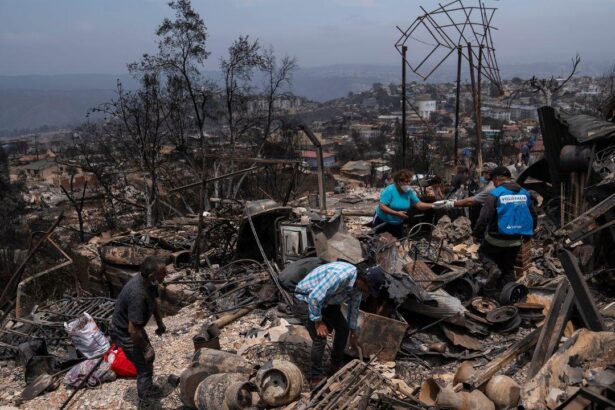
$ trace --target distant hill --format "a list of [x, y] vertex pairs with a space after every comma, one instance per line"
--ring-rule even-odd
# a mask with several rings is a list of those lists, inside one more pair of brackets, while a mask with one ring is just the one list
[[[44, 125], [60, 127], [76, 125], [84, 121], [86, 112], [91, 108], [113, 98], [117, 79], [120, 79], [127, 88], [135, 87], [135, 82], [129, 75], [89, 74], [0, 76], [0, 131], [19, 129], [33, 129]], [[312, 100], [321, 102], [346, 96], [350, 92], [360, 92], [371, 88], [373, 83], [378, 82], [385, 84], [400, 82], [400, 65], [354, 64], [341, 64], [321, 67], [299, 69], [294, 75], [292, 91], [296, 94]], [[501, 65], [501, 74], [503, 78], [559, 75], [566, 74], [570, 66], [569, 62], [552, 63], [514, 64]], [[430, 77], [429, 82], [451, 82], [455, 77], [454, 67], [443, 65]], [[582, 61], [579, 75], [600, 75], [606, 71], [608, 64]], [[220, 72], [211, 71], [205, 74], [214, 81], [220, 78]], [[408, 70], [408, 81], [419, 81], [420, 79]]]

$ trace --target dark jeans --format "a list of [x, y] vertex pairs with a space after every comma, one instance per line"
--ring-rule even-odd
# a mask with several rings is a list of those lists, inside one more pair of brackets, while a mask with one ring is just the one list
[[488, 278], [485, 287], [485, 293], [498, 293], [505, 284], [516, 280], [514, 273], [514, 265], [520, 246], [508, 247], [502, 247], [496, 246], [484, 240], [479, 249], [479, 257], [488, 273]]
[[145, 399], [153, 385], [153, 365], [154, 359], [150, 362], [146, 362], [143, 351], [137, 347], [127, 348], [123, 347], [126, 357], [135, 365], [137, 372], [137, 390], [139, 399]]
[[[329, 329], [334, 329], [334, 333], [333, 350], [331, 354], [331, 368], [335, 369], [343, 364], [344, 352], [349, 333], [347, 322], [340, 309], [340, 305], [331, 305], [324, 307], [321, 311], [322, 319]], [[323, 359], [327, 338], [318, 336], [315, 327], [315, 323], [309, 319], [309, 311], [307, 303], [299, 300], [295, 298], [295, 303], [293, 307], [294, 316], [302, 321], [308, 332], [312, 340], [311, 359], [311, 367], [310, 376], [312, 379], [320, 377], [324, 375], [323, 366]]]
[[384, 232], [388, 232], [392, 234], [395, 238], [401, 238], [403, 235], [403, 229], [404, 223], [396, 224], [392, 224], [388, 223], [380, 218], [376, 215], [372, 223], [372, 228], [373, 228], [384, 223], [384, 225], [376, 229], [375, 232], [376, 234], [380, 234]]
[[469, 218], [471, 222], [471, 224], [472, 230], [475, 226], [478, 220], [482, 207], [482, 205], [478, 204], [476, 204], [469, 207]]

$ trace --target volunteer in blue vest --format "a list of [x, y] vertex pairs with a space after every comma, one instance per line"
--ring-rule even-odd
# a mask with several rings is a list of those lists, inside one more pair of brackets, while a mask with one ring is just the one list
[[428, 210], [433, 209], [433, 204], [422, 202], [410, 186], [411, 181], [414, 175], [414, 171], [407, 169], [403, 169], [393, 174], [393, 183], [389, 185], [381, 192], [379, 202], [372, 225], [375, 229], [376, 235], [387, 231], [397, 238], [403, 237], [403, 228], [404, 222], [408, 217], [408, 212], [412, 206], [419, 210]]
[[495, 186], [483, 204], [480, 215], [473, 232], [473, 236], [480, 241], [479, 256], [488, 274], [484, 289], [484, 293], [489, 296], [497, 295], [502, 286], [511, 281], [515, 281], [514, 270], [514, 263], [523, 239], [533, 236], [536, 225], [537, 215], [530, 193], [515, 182], [511, 180], [511, 172], [505, 167], [497, 167], [492, 172], [492, 179]]
[[[330, 376], [343, 365], [344, 351], [350, 332], [350, 346], [357, 348], [357, 336], [356, 332], [359, 309], [363, 296], [377, 296], [385, 280], [384, 276], [381, 272], [359, 273], [357, 267], [347, 262], [338, 261], [321, 265], [309, 272], [297, 285], [294, 292], [295, 298], [293, 309], [294, 316], [301, 320], [312, 340], [310, 380], [313, 385], [317, 385], [325, 376], [323, 365], [323, 358], [328, 334], [334, 330], [333, 348], [331, 354], [331, 368], [329, 372]], [[341, 306], [344, 302], [348, 304], [347, 319], [342, 315]]]

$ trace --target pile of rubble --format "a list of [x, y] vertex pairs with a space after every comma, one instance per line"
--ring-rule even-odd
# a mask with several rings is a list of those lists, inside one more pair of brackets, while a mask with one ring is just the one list
[[[387, 234], [375, 235], [364, 224], [378, 197], [372, 193], [352, 193], [343, 209], [319, 212], [306, 207], [282, 206], [269, 200], [246, 203], [242, 215], [207, 214], [204, 221], [209, 228], [195, 262], [196, 218], [169, 221], [162, 227], [95, 239], [77, 252], [89, 260], [86, 282], [108, 284], [110, 296], [84, 295], [43, 303], [33, 300], [24, 281], [50, 274], [49, 270], [23, 280], [19, 272], [1, 297], [9, 306], [2, 314], [0, 333], [0, 376], [3, 382], [0, 404], [36, 409], [59, 408], [69, 399], [68, 408], [129, 408], [137, 406], [136, 382], [122, 378], [76, 391], [62, 384], [64, 373], [84, 360], [65, 333], [63, 324], [88, 313], [104, 333], [108, 328], [116, 293], [148, 255], [161, 255], [169, 260], [169, 273], [161, 292], [168, 333], [151, 338], [156, 353], [155, 380], [164, 386], [165, 396], [158, 404], [163, 408], [233, 409], [246, 408], [328, 409], [403, 408], [501, 409], [522, 406], [529, 409], [569, 409], [592, 405], [615, 406], [615, 338], [614, 303], [593, 281], [610, 274], [608, 266], [593, 266], [589, 277], [581, 271], [592, 263], [592, 252], [582, 240], [587, 237], [586, 213], [555, 231], [542, 218], [535, 237], [523, 245], [516, 263], [517, 282], [508, 283], [497, 296], [483, 294], [486, 273], [471, 235], [469, 218], [443, 216], [437, 221], [416, 223], [400, 241]], [[311, 342], [307, 332], [290, 313], [293, 299], [279, 284], [278, 276], [282, 268], [309, 256], [380, 267], [387, 279], [379, 297], [365, 299], [359, 319], [359, 352], [347, 348], [348, 363], [316, 387], [307, 383]], [[590, 208], [594, 230], [597, 220]], [[51, 228], [42, 240], [50, 241]], [[336, 203], [345, 203], [340, 193]]]

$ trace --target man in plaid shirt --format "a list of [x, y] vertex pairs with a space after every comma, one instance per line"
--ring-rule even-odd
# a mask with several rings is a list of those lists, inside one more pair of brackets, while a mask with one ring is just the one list
[[[331, 375], [343, 364], [344, 351], [350, 329], [351, 333], [350, 343], [353, 347], [357, 347], [356, 327], [362, 296], [371, 294], [377, 296], [383, 281], [382, 277], [377, 278], [358, 274], [357, 268], [350, 263], [338, 261], [322, 265], [314, 269], [298, 283], [294, 291], [295, 299], [294, 311], [296, 316], [301, 319], [308, 331], [312, 340], [311, 363], [311, 382], [316, 385], [324, 376], [322, 361], [326, 344], [326, 338], [331, 329], [335, 332], [331, 360]], [[344, 317], [340, 308], [342, 303], [348, 303], [348, 321]]]

